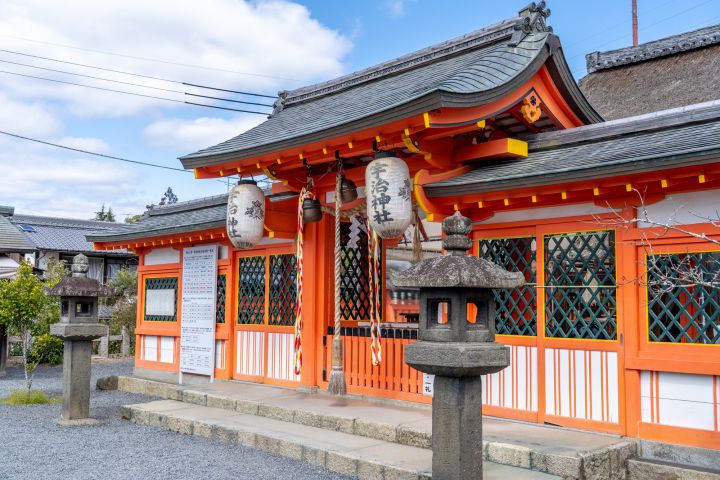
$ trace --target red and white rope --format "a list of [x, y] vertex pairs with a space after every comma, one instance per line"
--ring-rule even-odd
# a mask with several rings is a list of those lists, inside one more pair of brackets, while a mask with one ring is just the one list
[[298, 202], [297, 225], [296, 254], [296, 292], [295, 313], [294, 336], [294, 371], [296, 375], [300, 375], [302, 366], [302, 352], [301, 337], [303, 324], [302, 317], [302, 294], [303, 272], [303, 253], [304, 235], [303, 206], [304, 200], [310, 198], [314, 198], [314, 194], [305, 188], [303, 188], [300, 193]]
[[371, 344], [370, 343], [372, 363], [375, 367], [380, 364], [382, 360], [382, 356], [381, 335], [379, 326], [381, 317], [380, 287], [381, 283], [380, 277], [379, 258], [378, 246], [379, 242], [377, 233], [372, 229], [369, 219], [366, 218], [366, 222], [368, 238], [368, 258], [369, 286], [371, 297], [370, 320]]

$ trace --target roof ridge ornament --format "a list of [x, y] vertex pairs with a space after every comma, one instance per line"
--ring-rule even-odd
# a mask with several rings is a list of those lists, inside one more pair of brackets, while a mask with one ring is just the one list
[[546, 3], [544, 0], [538, 3], [532, 2], [524, 8], [518, 14], [520, 18], [514, 26], [514, 30], [513, 35], [508, 45], [515, 48], [526, 36], [534, 32], [553, 32], [552, 28], [547, 24], [546, 19], [550, 16], [551, 12], [549, 8], [546, 8]]
[[273, 110], [269, 117], [271, 117], [283, 110], [288, 97], [289, 91], [283, 90], [278, 92], [278, 98], [274, 101], [273, 106]]

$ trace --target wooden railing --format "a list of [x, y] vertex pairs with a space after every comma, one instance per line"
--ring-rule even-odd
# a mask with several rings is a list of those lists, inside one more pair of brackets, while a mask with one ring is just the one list
[[[368, 327], [343, 327], [342, 331], [343, 349], [343, 363], [348, 389], [350, 393], [365, 394], [415, 401], [430, 401], [430, 397], [422, 396], [423, 380], [422, 373], [408, 366], [404, 360], [404, 346], [417, 340], [417, 329], [408, 327], [394, 328], [381, 328], [382, 362], [377, 366], [372, 365], [370, 346], [370, 331]], [[331, 340], [327, 344], [331, 348]], [[330, 329], [329, 336], [333, 335]]]

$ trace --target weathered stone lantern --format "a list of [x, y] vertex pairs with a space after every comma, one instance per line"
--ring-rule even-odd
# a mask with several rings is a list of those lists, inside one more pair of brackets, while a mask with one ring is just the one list
[[64, 339], [63, 379], [63, 402], [61, 422], [68, 424], [79, 423], [86, 423], [89, 416], [89, 406], [92, 340], [105, 336], [108, 332], [108, 327], [98, 322], [98, 298], [112, 295], [113, 291], [110, 287], [104, 286], [96, 280], [87, 277], [89, 263], [86, 256], [80, 254], [74, 257], [71, 267], [72, 275], [63, 279], [54, 287], [48, 290], [48, 295], [61, 296], [61, 318], [59, 322], [50, 326], [51, 335]]
[[399, 287], [420, 287], [420, 312], [418, 341], [405, 347], [405, 362], [422, 372], [435, 375], [432, 418], [433, 478], [448, 480], [474, 480], [482, 478], [482, 375], [498, 372], [510, 364], [509, 348], [495, 343], [495, 307], [492, 289], [508, 289], [524, 285], [523, 273], [510, 272], [493, 263], [466, 253], [472, 246], [468, 235], [471, 230], [471, 221], [458, 212], [443, 221], [445, 256], [425, 259], [407, 270], [392, 274], [392, 282]]

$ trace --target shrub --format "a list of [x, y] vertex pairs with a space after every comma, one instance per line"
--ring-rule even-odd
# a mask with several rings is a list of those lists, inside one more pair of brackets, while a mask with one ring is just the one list
[[32, 354], [33, 360], [40, 363], [46, 363], [52, 365], [57, 365], [63, 362], [64, 343], [62, 339], [50, 336], [49, 334], [43, 334], [36, 338], [33, 345]]
[[34, 389], [29, 390], [25, 389], [13, 391], [6, 397], [0, 401], [0, 403], [8, 405], [31, 405], [53, 403], [58, 403], [63, 399], [55, 397], [48, 397], [43, 391]]

